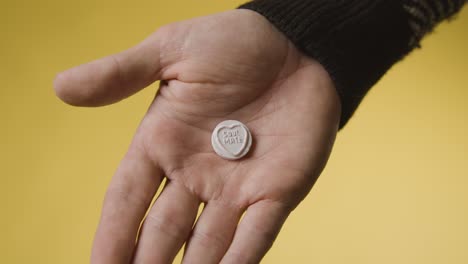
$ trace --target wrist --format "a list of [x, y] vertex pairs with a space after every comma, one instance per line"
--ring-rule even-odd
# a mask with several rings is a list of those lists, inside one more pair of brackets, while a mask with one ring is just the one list
[[291, 0], [287, 1], [275, 0], [258, 0], [246, 4], [240, 7], [255, 11], [264, 16], [293, 42], [298, 49], [316, 60], [326, 69], [333, 81], [341, 101], [342, 109], [340, 127], [344, 126], [359, 104], [366, 93], [390, 67], [410, 50], [408, 45], [411, 33], [407, 21], [405, 12], [400, 1], [376, 0], [361, 0], [339, 1], [317, 0]]

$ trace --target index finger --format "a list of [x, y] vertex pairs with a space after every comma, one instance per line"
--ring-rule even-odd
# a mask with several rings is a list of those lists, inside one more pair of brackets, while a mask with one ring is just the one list
[[132, 257], [135, 245], [137, 233], [141, 222], [160, 184], [163, 174], [162, 170], [154, 164], [140, 147], [134, 142], [121, 163], [108, 188], [104, 202], [100, 222], [96, 233], [91, 256], [91, 263], [104, 264], [129, 263]]

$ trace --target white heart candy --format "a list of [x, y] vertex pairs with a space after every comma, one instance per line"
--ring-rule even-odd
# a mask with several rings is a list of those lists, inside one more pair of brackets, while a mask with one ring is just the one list
[[213, 148], [217, 154], [226, 159], [232, 160], [239, 159], [245, 156], [249, 151], [251, 146], [252, 140], [250, 132], [246, 126], [240, 122], [235, 120], [226, 120], [217, 125], [213, 132], [212, 137], [212, 144]]

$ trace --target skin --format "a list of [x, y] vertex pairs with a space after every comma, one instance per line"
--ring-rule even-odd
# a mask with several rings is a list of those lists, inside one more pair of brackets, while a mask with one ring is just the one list
[[[326, 164], [337, 132], [340, 115], [340, 103], [332, 81], [321, 65], [303, 54], [281, 33], [259, 14], [246, 10], [235, 10], [227, 12], [168, 25], [161, 28], [138, 45], [123, 52], [66, 71], [57, 75], [54, 85], [58, 97], [69, 104], [77, 106], [99, 106], [118, 102], [156, 81], [161, 79], [159, 91], [142, 121], [126, 154], [115, 174], [105, 196], [101, 217], [92, 249], [91, 263], [170, 263], [185, 243], [183, 263], [259, 263], [273, 243], [289, 214], [309, 192]], [[224, 160], [213, 151], [210, 140], [212, 131], [219, 122], [228, 119], [239, 120], [248, 126], [253, 136], [252, 149], [245, 158], [235, 161]], [[164, 177], [167, 181], [162, 192], [151, 208], [151, 201]], [[201, 216], [195, 221], [200, 204], [204, 204]]]

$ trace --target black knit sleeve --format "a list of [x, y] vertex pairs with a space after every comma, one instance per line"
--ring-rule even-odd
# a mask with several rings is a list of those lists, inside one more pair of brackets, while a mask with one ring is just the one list
[[333, 79], [342, 103], [342, 112], [340, 124], [340, 128], [344, 126], [352, 115], [367, 92], [385, 73], [391, 66], [415, 48], [419, 46], [419, 42], [426, 33], [431, 31], [437, 23], [451, 16], [460, 10], [467, 0], [254, 0], [243, 5], [239, 8], [254, 10], [264, 16], [281, 31], [302, 51], [321, 63]]

